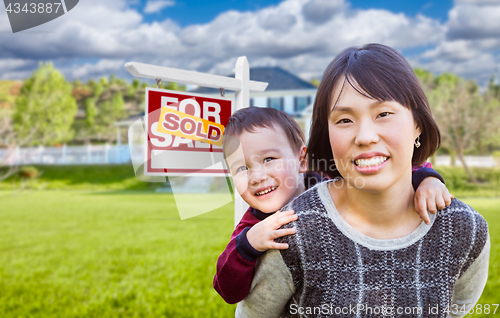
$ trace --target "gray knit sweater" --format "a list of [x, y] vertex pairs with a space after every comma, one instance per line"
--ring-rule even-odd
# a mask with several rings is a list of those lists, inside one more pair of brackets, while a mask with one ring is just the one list
[[289, 248], [281, 251], [273, 250], [267, 252], [259, 261], [250, 294], [237, 308], [236, 317], [440, 317], [462, 317], [479, 299], [487, 279], [489, 251], [489, 240], [487, 224], [483, 217], [469, 206], [455, 198], [449, 207], [431, 216], [432, 223], [428, 226], [423, 223], [412, 233], [402, 238], [385, 240], [376, 239], [363, 235], [350, 226], [338, 213], [328, 191], [328, 182], [323, 182], [295, 199], [284, 210], [293, 209], [298, 216], [298, 220], [285, 226], [297, 228], [296, 234], [279, 239], [289, 244]]

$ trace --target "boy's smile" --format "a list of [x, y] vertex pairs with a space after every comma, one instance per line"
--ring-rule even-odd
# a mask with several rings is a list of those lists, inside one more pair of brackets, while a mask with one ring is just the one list
[[238, 138], [240, 142], [240, 148], [226, 158], [236, 189], [244, 200], [252, 207], [266, 213], [271, 213], [278, 210], [296, 196], [304, 191], [302, 172], [306, 172], [305, 157], [305, 145], [300, 150], [298, 154], [293, 150], [285, 134], [281, 127], [276, 126], [272, 128], [255, 127], [253, 132], [244, 131]]

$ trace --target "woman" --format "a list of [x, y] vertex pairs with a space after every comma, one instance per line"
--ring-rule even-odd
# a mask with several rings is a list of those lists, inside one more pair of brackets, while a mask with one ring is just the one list
[[322, 183], [304, 193], [282, 210], [294, 209], [299, 219], [283, 227], [296, 227], [296, 234], [278, 240], [289, 244], [289, 249], [269, 252], [261, 260], [248, 297], [237, 306], [236, 317], [350, 316], [356, 317], [392, 316], [431, 317], [464, 316], [479, 299], [487, 279], [489, 248], [488, 228], [485, 219], [470, 207], [455, 198], [450, 206], [432, 217], [431, 225], [424, 224], [415, 212], [411, 179], [411, 167], [422, 163], [436, 151], [440, 141], [439, 131], [431, 115], [427, 100], [410, 66], [402, 56], [391, 48], [378, 44], [370, 44], [360, 48], [349, 48], [338, 55], [326, 70], [315, 101], [310, 141], [308, 147], [309, 169], [320, 171], [336, 179]]

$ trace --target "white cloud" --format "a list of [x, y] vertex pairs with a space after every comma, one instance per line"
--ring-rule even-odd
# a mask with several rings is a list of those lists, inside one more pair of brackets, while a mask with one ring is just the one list
[[24, 67], [28, 66], [29, 67], [33, 66], [32, 65], [30, 61], [22, 59], [17, 59], [13, 58], [11, 59], [6, 59], [0, 60], [0, 69], [7, 71]]
[[485, 86], [493, 74], [498, 73], [500, 56], [500, 2], [488, 0], [456, 0], [454, 6], [449, 13], [449, 19], [444, 25], [447, 31], [444, 40], [434, 47], [421, 54], [421, 60], [416, 63], [420, 66], [429, 69], [435, 73], [450, 72], [469, 79], [476, 79], [480, 85]]
[[458, 2], [449, 12], [449, 21], [447, 22], [448, 32], [448, 37], [451, 39], [468, 39], [491, 38], [500, 37], [500, 1], [465, 1], [463, 0]]
[[460, 61], [454, 61], [440, 58], [428, 62], [422, 63], [418, 66], [432, 71], [438, 74], [446, 72], [457, 74], [467, 79], [474, 79], [483, 87], [487, 84], [492, 75], [495, 74], [500, 67], [500, 59], [489, 53], [480, 53], [472, 58]]
[[175, 1], [154, 0], [153, 0], [148, 0], [150, 1], [147, 1], [146, 5], [143, 11], [147, 14], [157, 13], [161, 12], [164, 8], [168, 7], [175, 6]]
[[61, 69], [61, 71], [67, 74], [72, 78], [86, 78], [96, 76], [100, 76], [103, 74], [107, 74], [116, 73], [116, 69], [123, 69], [125, 62], [125, 60], [100, 59], [100, 61], [94, 64], [90, 63], [86, 63], [82, 65], [77, 65], [66, 68]]
[[455, 41], [447, 41], [442, 43], [434, 49], [426, 51], [422, 54], [422, 58], [427, 59], [443, 59], [448, 60], [451, 62], [465, 61], [477, 57], [482, 51], [470, 41], [460, 40]]
[[[309, 1], [291, 0], [280, 3], [277, 7], [270, 7], [253, 13], [230, 11], [222, 14], [209, 24], [189, 26], [180, 32], [179, 37], [182, 43], [196, 50], [187, 54], [194, 59], [200, 52], [204, 53], [201, 59], [208, 58], [208, 63], [216, 64], [223, 63], [229, 58], [240, 55], [247, 55], [254, 66], [264, 60], [271, 64], [271, 59], [280, 65], [292, 65], [299, 69], [289, 69], [298, 74], [307, 68], [307, 73], [314, 73], [319, 76], [326, 65], [325, 58], [330, 59], [343, 48], [354, 45], [360, 45], [371, 42], [385, 43], [399, 49], [403, 49], [439, 43], [444, 37], [445, 29], [437, 21], [421, 16], [410, 18], [402, 14], [396, 14], [383, 10], [343, 11], [337, 12], [333, 18], [320, 24], [312, 23], [303, 16], [303, 8]], [[286, 27], [277, 27], [262, 22], [270, 20], [281, 21]]]
[[335, 14], [343, 12], [349, 6], [342, 0], [309, 0], [302, 8], [302, 12], [306, 20], [315, 24], [319, 23], [323, 23], [331, 19]]
[[498, 0], [455, 0], [454, 2], [459, 5], [466, 4], [481, 5], [485, 5], [498, 4]]
[[[495, 52], [500, 46], [500, 19], [493, 19], [499, 7], [492, 5], [493, 1], [484, 0], [478, 5], [475, 1], [458, 0], [450, 12], [449, 21], [444, 24], [423, 15], [409, 16], [384, 10], [352, 10], [346, 0], [289, 0], [252, 12], [225, 11], [208, 23], [181, 27], [171, 20], [150, 23], [144, 22], [142, 15], [130, 6], [130, 0], [88, 0], [79, 3], [78, 7], [62, 17], [37, 28], [16, 34], [9, 33], [10, 27], [4, 20], [0, 21], [0, 77], [22, 75], [30, 65], [36, 66], [39, 60], [53, 60], [70, 79], [92, 77], [125, 72], [123, 65], [128, 60], [221, 74], [231, 73], [237, 56], [246, 55], [252, 66], [280, 66], [307, 79], [320, 77], [325, 67], [336, 54], [346, 47], [375, 42], [386, 44], [400, 51], [428, 48], [425, 52], [410, 56], [412, 63], [427, 67], [434, 72], [451, 71], [463, 76], [482, 76], [479, 72], [491, 74], [486, 66], [495, 67], [498, 56]], [[143, 11], [155, 12], [175, 1], [149, 1]], [[23, 65], [5, 63], [6, 59], [23, 61]], [[93, 62], [78, 63], [71, 67], [71, 62], [83, 59]], [[478, 62], [481, 68], [473, 67]]]

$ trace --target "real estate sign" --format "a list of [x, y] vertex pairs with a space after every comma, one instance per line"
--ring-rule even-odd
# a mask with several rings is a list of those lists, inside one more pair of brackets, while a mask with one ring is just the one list
[[144, 175], [157, 176], [184, 176], [188, 174], [192, 176], [224, 176], [228, 175], [222, 152], [222, 136], [224, 129], [233, 110], [232, 100], [222, 97], [205, 96], [197, 94], [150, 88], [146, 88], [145, 105], [145, 127], [147, 127], [145, 154]]

